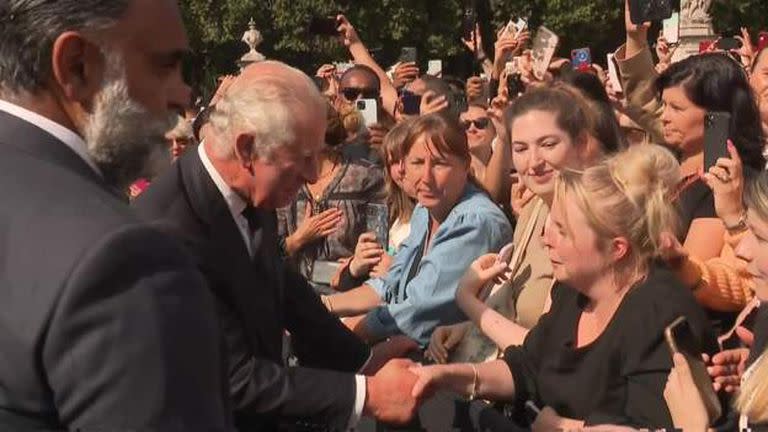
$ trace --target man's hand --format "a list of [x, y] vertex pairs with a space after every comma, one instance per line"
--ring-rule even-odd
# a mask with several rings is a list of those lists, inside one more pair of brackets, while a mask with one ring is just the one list
[[412, 361], [405, 359], [394, 359], [385, 364], [374, 376], [367, 378], [365, 407], [363, 411], [365, 415], [373, 417], [382, 422], [392, 424], [405, 424], [411, 420], [416, 413], [417, 405], [417, 399], [411, 395], [417, 376], [408, 370], [416, 365]]

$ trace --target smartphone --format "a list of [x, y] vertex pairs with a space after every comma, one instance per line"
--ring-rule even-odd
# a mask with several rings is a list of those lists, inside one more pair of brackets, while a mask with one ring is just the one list
[[679, 43], [679, 37], [680, 13], [676, 11], [672, 13], [671, 17], [663, 21], [663, 34], [668, 43], [672, 45]]
[[683, 316], [676, 319], [666, 327], [664, 332], [666, 341], [672, 353], [680, 353], [685, 357], [690, 369], [694, 382], [701, 397], [706, 407], [710, 424], [719, 418], [723, 412], [718, 398], [713, 388], [711, 378], [708, 373], [701, 356], [702, 353], [699, 345], [694, 336], [687, 319]]
[[591, 67], [592, 63], [591, 51], [589, 47], [585, 48], [581, 48], [572, 50], [571, 55], [571, 59], [572, 67], [577, 70], [582, 72], [587, 70]]
[[673, 7], [672, 0], [629, 0], [631, 22], [638, 25], [647, 22], [662, 21], [671, 17], [673, 12]]
[[507, 74], [507, 85], [508, 93], [510, 98], [514, 98], [518, 96], [525, 91], [525, 86], [522, 80], [520, 73]]
[[376, 99], [361, 99], [356, 102], [356, 106], [357, 110], [361, 113], [366, 127], [369, 127], [378, 123], [378, 103]]
[[475, 9], [471, 7], [469, 7], [464, 10], [464, 13], [462, 19], [462, 28], [463, 38], [466, 40], [472, 40], [473, 33], [474, 33], [477, 21], [477, 15]]
[[403, 91], [401, 96], [401, 100], [403, 107], [403, 114], [408, 115], [420, 115], [421, 99], [421, 95], [417, 95], [409, 91]]
[[417, 48], [413, 47], [403, 47], [401, 50], [400, 61], [404, 63], [417, 63]]
[[760, 32], [758, 38], [758, 42], [757, 46], [758, 52], [763, 50], [764, 48], [768, 47], [768, 32]]
[[717, 48], [722, 49], [720, 50], [728, 51], [741, 48], [742, 44], [738, 39], [731, 37], [722, 37], [717, 43]]
[[379, 245], [386, 250], [388, 246], [389, 223], [388, 218], [389, 217], [388, 208], [385, 204], [371, 203], [366, 204], [366, 230], [375, 233]]
[[559, 36], [544, 26], [540, 26], [534, 39], [532, 51], [533, 63], [533, 72], [536, 77], [542, 81], [558, 46], [559, 42]]
[[526, 19], [522, 18], [518, 18], [518, 19], [515, 24], [516, 31], [515, 36], [516, 39], [525, 31], [528, 29], [528, 23]]
[[623, 92], [622, 86], [620, 78], [619, 71], [614, 55], [615, 54], [607, 54], [608, 77], [615, 91], [619, 92]]
[[704, 172], [708, 172], [711, 167], [716, 165], [718, 158], [725, 158], [729, 157], [727, 150], [727, 141], [730, 136], [731, 115], [727, 112], [709, 112], [705, 115], [704, 160]]
[[500, 251], [497, 256], [496, 262], [499, 263], [505, 262], [508, 265], [510, 262], [514, 249], [514, 243], [509, 243], [503, 247]]
[[442, 74], [442, 60], [429, 60], [428, 63], [427, 71], [427, 75], [435, 76], [436, 77], [440, 77]]
[[338, 29], [337, 31], [339, 25], [336, 17], [313, 17], [309, 25], [309, 30], [310, 34], [318, 35], [323, 36], [334, 36], [338, 35]]

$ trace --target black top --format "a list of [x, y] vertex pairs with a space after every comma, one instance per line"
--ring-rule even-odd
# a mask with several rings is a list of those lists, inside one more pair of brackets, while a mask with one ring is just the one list
[[680, 219], [680, 242], [684, 242], [693, 220], [700, 218], [717, 218], [714, 205], [714, 197], [712, 191], [701, 179], [697, 179], [691, 184], [680, 192], [678, 199], [678, 212]]
[[704, 313], [688, 290], [666, 269], [654, 268], [645, 281], [627, 293], [604, 332], [592, 344], [575, 349], [575, 336], [582, 310], [586, 305], [586, 297], [559, 282], [552, 290], [552, 308], [529, 333], [522, 346], [511, 346], [505, 352], [505, 359], [513, 374], [515, 385], [515, 405], [519, 408], [526, 400], [532, 400], [540, 406], [550, 406], [561, 416], [583, 420], [588, 424], [622, 424], [655, 428], [673, 426], [662, 392], [673, 362], [664, 338], [664, 328], [680, 315], [686, 316], [696, 337], [706, 352], [716, 352], [717, 344]]

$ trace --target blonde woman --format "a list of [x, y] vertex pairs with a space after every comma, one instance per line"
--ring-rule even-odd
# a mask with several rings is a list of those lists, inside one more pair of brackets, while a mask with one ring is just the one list
[[[528, 334], [522, 346], [512, 346], [506, 349], [504, 359], [480, 364], [458, 364], [429, 366], [413, 369], [419, 378], [413, 393], [420, 395], [440, 387], [471, 397], [510, 402], [518, 410], [529, 400], [542, 409], [535, 425], [543, 430], [574, 429], [594, 424], [640, 425], [654, 427], [671, 427], [673, 423], [661, 393], [673, 363], [663, 336], [664, 327], [681, 315], [687, 316], [696, 339], [712, 353], [717, 347], [704, 313], [689, 291], [683, 287], [672, 272], [655, 264], [668, 232], [677, 223], [677, 213], [667, 197], [679, 177], [679, 165], [668, 151], [656, 146], [633, 147], [581, 173], [565, 171], [561, 174], [544, 236], [557, 283], [553, 289], [551, 309]], [[477, 259], [463, 277], [462, 285], [505, 271], [506, 265], [496, 264], [494, 254]]]
[[[734, 404], [738, 417], [733, 419], [733, 430], [745, 430], [749, 427], [768, 426], [768, 352], [765, 345], [768, 340], [768, 311], [764, 305], [759, 307], [754, 327], [755, 339], [748, 357], [743, 358], [731, 368], [742, 371], [741, 382]], [[761, 303], [768, 302], [768, 174], [763, 171], [747, 189], [744, 199], [747, 206], [747, 223], [749, 230], [736, 249], [737, 254], [748, 263], [747, 267], [754, 280], [755, 294]], [[708, 425], [703, 403], [695, 388], [688, 365], [683, 357], [675, 357], [675, 367], [670, 374], [665, 391], [665, 396], [676, 427], [685, 430], [705, 430]]]

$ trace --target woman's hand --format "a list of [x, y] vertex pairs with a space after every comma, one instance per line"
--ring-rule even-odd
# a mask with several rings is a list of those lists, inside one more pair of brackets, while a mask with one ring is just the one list
[[674, 366], [671, 370], [663, 393], [675, 427], [687, 431], [706, 431], [708, 427], [708, 416], [706, 408], [694, 381], [688, 364], [684, 356], [678, 352], [673, 355]]
[[443, 375], [443, 366], [439, 365], [432, 366], [418, 366], [408, 369], [417, 376], [417, 380], [412, 389], [412, 397], [419, 399], [423, 399], [431, 397], [439, 387], [439, 382]]
[[374, 265], [369, 274], [371, 277], [378, 278], [384, 278], [387, 274], [390, 267], [393, 261], [392, 256], [385, 252], [386, 253], [382, 253], [380, 261], [375, 265]]
[[498, 254], [493, 253], [482, 256], [476, 259], [466, 271], [460, 281], [456, 296], [456, 300], [460, 307], [469, 301], [474, 300], [485, 300], [479, 298], [483, 287], [492, 281], [501, 282], [506, 278], [504, 274], [508, 269], [508, 264], [497, 260]]
[[464, 337], [471, 326], [470, 322], [456, 324], [445, 326], [438, 326], [432, 333], [429, 344], [425, 353], [425, 356], [437, 363], [442, 364], [447, 362], [449, 353], [453, 350]]
[[404, 63], [399, 63], [395, 68], [393, 76], [393, 86], [397, 89], [399, 89], [410, 83], [414, 81], [419, 77], [420, 73], [419, 67], [416, 63], [410, 62]]
[[673, 233], [669, 232], [663, 232], [660, 236], [660, 258], [666, 262], [672, 269], [678, 269], [688, 257], [688, 252]]
[[727, 148], [730, 158], [719, 158], [716, 163], [703, 177], [705, 183], [713, 190], [716, 215], [722, 220], [726, 227], [735, 227], [741, 222], [744, 213], [743, 198], [744, 183], [742, 163], [734, 144], [729, 140], [727, 144]]
[[484, 89], [485, 83], [482, 78], [474, 76], [468, 79], [466, 83], [466, 95], [468, 101], [473, 101], [478, 100], [483, 98], [484, 93]]
[[671, 65], [673, 56], [678, 46], [671, 47], [661, 32], [657, 38], [656, 49], [656, 53], [658, 57], [659, 61], [656, 68], [658, 73], [662, 73], [667, 68]]
[[349, 265], [350, 274], [357, 279], [369, 273], [372, 267], [380, 262], [382, 256], [385, 252], [376, 240], [376, 234], [371, 232], [367, 232], [360, 235], [356, 246], [354, 255]]
[[511, 175], [511, 200], [510, 204], [513, 212], [518, 216], [519, 216], [522, 210], [536, 195], [521, 182], [519, 174], [515, 173]]
[[421, 101], [420, 110], [420, 114], [423, 115], [439, 112], [449, 107], [449, 103], [446, 96], [446, 95], [437, 96], [433, 91], [427, 91], [422, 97]]
[[333, 234], [338, 231], [343, 215], [342, 211], [336, 208], [329, 209], [317, 215], [311, 216], [311, 206], [307, 205], [303, 222], [297, 227], [296, 231], [286, 238], [286, 247], [290, 255], [294, 254], [300, 250], [306, 245]]
[[333, 100], [338, 95], [339, 83], [336, 74], [336, 66], [332, 64], [325, 64], [320, 67], [316, 73], [316, 76], [323, 79], [326, 83], [326, 86], [324, 86], [323, 95]]
[[476, 24], [475, 28], [471, 35], [469, 39], [467, 39], [462, 36], [462, 41], [469, 51], [474, 54], [477, 59], [482, 59], [485, 55], [483, 46], [483, 42], [482, 38], [479, 24]]
[[752, 42], [751, 35], [746, 27], [741, 27], [740, 31], [742, 36], [734, 36], [734, 38], [740, 41], [743, 46], [737, 50], [734, 50], [740, 57], [742, 64], [747, 68], [751, 68], [755, 57], [757, 53], [756, 49]]
[[513, 35], [503, 35], [503, 28], [498, 35], [498, 39], [494, 45], [494, 54], [493, 77], [499, 79], [503, 70], [504, 70], [507, 62], [521, 46], [518, 41]]

